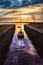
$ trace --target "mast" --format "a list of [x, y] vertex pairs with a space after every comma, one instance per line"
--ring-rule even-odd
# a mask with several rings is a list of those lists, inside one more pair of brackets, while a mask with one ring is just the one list
[[[20, 9], [20, 27], [21, 25], [22, 20], [21, 17], [21, 7]], [[21, 27], [20, 30], [22, 29]]]

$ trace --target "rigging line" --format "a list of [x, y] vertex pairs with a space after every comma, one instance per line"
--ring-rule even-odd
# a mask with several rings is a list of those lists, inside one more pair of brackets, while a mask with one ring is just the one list
[[[20, 27], [21, 25], [22, 20], [21, 17], [21, 7], [20, 9]], [[20, 30], [22, 29], [21, 27]]]

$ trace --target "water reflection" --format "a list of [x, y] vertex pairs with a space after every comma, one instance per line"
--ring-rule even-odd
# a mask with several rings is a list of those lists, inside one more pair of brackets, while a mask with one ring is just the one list
[[34, 47], [29, 39], [25, 37], [24, 39], [18, 40], [18, 39], [17, 35], [14, 35], [11, 43], [10, 50], [10, 51], [14, 52], [14, 50], [19, 50], [17, 51], [21, 50], [28, 53], [32, 55], [37, 55], [37, 53]]
[[[26, 36], [24, 37], [24, 39], [18, 40], [17, 34], [19, 30], [16, 28], [16, 31], [12, 39], [12, 41], [10, 46], [9, 51], [8, 50], [7, 59], [5, 60], [5, 64], [4, 65], [19, 65], [20, 62], [20, 65], [24, 65], [24, 64], [21, 63], [26, 63], [25, 65], [43, 65], [42, 63], [42, 60], [40, 58], [37, 53], [35, 48], [34, 48], [34, 46], [32, 45], [31, 41], [28, 39], [28, 37]], [[22, 59], [25, 59], [24, 62], [21, 60], [21, 57]], [[27, 63], [28, 60], [28, 63]], [[23, 30], [23, 31], [25, 31]], [[24, 32], [25, 33], [25, 32]], [[25, 34], [26, 35], [26, 34]], [[26, 61], [25, 60], [26, 60]]]

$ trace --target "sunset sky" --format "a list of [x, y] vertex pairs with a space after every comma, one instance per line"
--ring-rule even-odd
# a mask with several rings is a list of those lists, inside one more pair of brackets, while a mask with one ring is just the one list
[[[0, 22], [20, 22], [21, 21], [21, 22], [43, 22], [43, 3], [41, 3], [42, 2], [42, 0], [39, 0], [39, 1], [38, 0], [2, 0], [2, 1], [0, 1]], [[4, 5], [4, 3], [6, 3], [7, 1], [8, 5], [6, 4], [6, 6]], [[12, 2], [14, 3], [12, 4]], [[29, 2], [31, 2], [29, 3]], [[23, 3], [25, 3], [23, 4]], [[18, 5], [16, 6], [16, 5]], [[27, 2], [28, 2], [28, 3]], [[2, 3], [3, 3], [3, 4]], [[18, 4], [17, 4], [18, 3]], [[39, 4], [40, 3], [40, 4]], [[27, 5], [28, 4], [28, 5]], [[10, 5], [10, 6], [9, 6]], [[11, 7], [12, 6], [12, 7]], [[18, 6], [18, 7], [17, 7]], [[10, 8], [9, 8], [10, 7]]]
[[43, 3], [43, 0], [1, 0], [0, 3], [0, 8], [14, 8], [23, 7], [29, 5], [35, 5], [33, 4]]
[[[41, 21], [42, 23], [43, 19], [42, 16], [43, 18], [43, 5], [39, 4], [39, 7], [38, 5], [30, 6], [23, 7], [11, 9], [0, 9], [0, 22], [20, 22], [21, 19], [21, 22], [33, 22], [33, 18], [35, 22], [39, 21], [40, 22]], [[42, 19], [41, 20], [41, 18], [42, 18]]]

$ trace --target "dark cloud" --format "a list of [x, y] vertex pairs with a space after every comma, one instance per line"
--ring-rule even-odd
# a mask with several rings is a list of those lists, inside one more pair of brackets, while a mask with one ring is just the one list
[[24, 6], [29, 5], [37, 4], [38, 3], [42, 3], [43, 1], [43, 0], [20, 0], [22, 1], [18, 0], [0, 0], [0, 8], [11, 8]]

